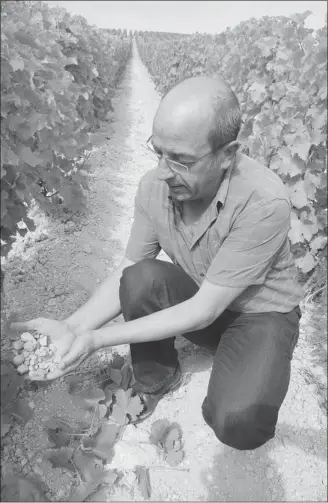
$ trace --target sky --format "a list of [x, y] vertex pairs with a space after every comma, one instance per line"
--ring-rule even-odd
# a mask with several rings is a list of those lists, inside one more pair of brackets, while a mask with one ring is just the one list
[[310, 10], [314, 13], [306, 21], [306, 27], [316, 29], [323, 26], [327, 12], [327, 5], [325, 1], [288, 1], [284, 0], [278, 1], [206, 1], [202, 0], [194, 1], [89, 1], [56, 1], [50, 0], [45, 2], [52, 6], [61, 6], [71, 13], [85, 17], [89, 24], [98, 26], [100, 28], [118, 28], [130, 30], [174, 32], [181, 33], [193, 33], [197, 32], [220, 33], [230, 26], [232, 28], [241, 22], [254, 17], [288, 15], [295, 13], [300, 13]]

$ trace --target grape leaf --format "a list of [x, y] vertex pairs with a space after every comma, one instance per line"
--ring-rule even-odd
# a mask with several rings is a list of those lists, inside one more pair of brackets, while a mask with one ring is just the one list
[[16, 58], [10, 60], [10, 64], [12, 67], [14, 71], [20, 70], [23, 71], [24, 69], [24, 61], [21, 57], [17, 56]]
[[107, 413], [108, 409], [107, 405], [106, 405], [102, 403], [98, 403], [97, 408], [97, 414], [99, 419], [104, 418]]
[[[9, 405], [15, 398], [23, 382], [23, 378], [17, 374], [17, 372], [13, 365], [2, 362], [1, 363], [1, 411]], [[8, 333], [4, 327], [3, 334], [9, 335]]]
[[122, 381], [122, 375], [121, 370], [113, 368], [110, 368], [109, 372], [109, 376], [114, 383], [118, 386], [120, 386]]
[[122, 378], [120, 386], [123, 390], [127, 391], [130, 386], [131, 386], [133, 378], [133, 375], [131, 367], [127, 362], [123, 367], [121, 371], [122, 375]]
[[293, 182], [288, 180], [287, 179], [286, 184], [291, 202], [296, 208], [300, 209], [308, 205], [308, 199], [304, 183], [304, 181], [299, 179], [295, 182]]
[[52, 418], [48, 418], [43, 423], [49, 439], [57, 448], [64, 447], [68, 446], [72, 437], [73, 429], [59, 420]]
[[172, 466], [174, 466], [183, 460], [184, 454], [182, 448], [182, 431], [180, 426], [177, 422], [171, 423], [166, 419], [165, 419], [155, 421], [152, 425], [149, 441], [158, 446], [162, 451], [167, 462]]
[[119, 387], [126, 391], [130, 386], [132, 379], [132, 371], [131, 366], [127, 363], [126, 362], [121, 369], [111, 368], [110, 368], [109, 372], [109, 376], [114, 383]]
[[181, 442], [182, 432], [180, 427], [177, 423], [173, 423], [170, 427], [169, 430], [166, 435], [165, 440], [164, 447], [167, 452], [172, 451], [170, 450], [176, 451], [180, 449], [181, 447]]
[[29, 421], [33, 416], [34, 414], [33, 410], [29, 405], [24, 399], [15, 399], [15, 400], [11, 402], [9, 406], [6, 408], [6, 412], [11, 415], [15, 418], [22, 420], [25, 423]]
[[22, 160], [27, 164], [32, 167], [35, 167], [42, 162], [40, 158], [35, 155], [31, 150], [30, 147], [22, 146], [19, 151], [19, 155]]
[[310, 246], [312, 253], [314, 253], [324, 248], [327, 244], [327, 236], [323, 235], [319, 235], [315, 237], [310, 244]]
[[78, 388], [78, 385], [82, 383], [82, 377], [79, 375], [72, 375], [66, 377], [65, 381], [68, 385], [68, 393], [71, 394], [75, 394]]
[[71, 396], [72, 401], [76, 406], [84, 408], [86, 410], [92, 409], [96, 407], [100, 401], [104, 400], [105, 394], [103, 390], [99, 388], [91, 388], [86, 390], [83, 390], [72, 395]]
[[120, 427], [115, 424], [103, 424], [94, 435], [83, 438], [83, 447], [87, 449], [92, 449], [95, 454], [101, 457], [107, 461], [112, 458], [114, 454], [113, 447], [118, 436], [120, 432]]
[[291, 213], [291, 227], [289, 231], [288, 236], [292, 244], [300, 243], [304, 242], [304, 236], [303, 231], [304, 226], [303, 222], [299, 219], [297, 213], [292, 208]]
[[66, 447], [62, 447], [62, 448], [54, 450], [50, 450], [46, 451], [45, 456], [47, 460], [51, 463], [53, 468], [63, 468], [75, 472], [75, 469], [72, 460], [74, 452], [73, 448]]
[[306, 167], [304, 161], [297, 156], [291, 156], [288, 147], [282, 147], [279, 151], [276, 157], [280, 157], [280, 161], [274, 160], [270, 165], [270, 169], [276, 169], [280, 175], [282, 175], [291, 177], [295, 177], [301, 175], [305, 172]]
[[264, 84], [260, 82], [254, 82], [250, 87], [248, 91], [250, 92], [251, 98], [254, 103], [261, 103], [265, 98], [267, 94], [266, 89]]
[[10, 417], [8, 414], [1, 414], [1, 438], [5, 436], [10, 430], [12, 425]]
[[169, 420], [165, 419], [159, 419], [152, 424], [151, 429], [150, 437], [149, 439], [152, 444], [160, 446], [160, 445], [163, 446], [165, 437], [170, 427], [170, 423]]
[[109, 385], [105, 385], [105, 386], [103, 389], [103, 390], [105, 394], [105, 398], [101, 401], [100, 400], [100, 404], [104, 404], [106, 407], [106, 408], [110, 406], [112, 402], [113, 396], [113, 392]]
[[178, 465], [184, 458], [184, 454], [183, 450], [179, 450], [177, 451], [169, 451], [166, 456], [165, 459], [169, 465], [173, 467], [174, 466]]
[[12, 475], [4, 478], [2, 482], [1, 495], [1, 501], [15, 502], [28, 502], [32, 501], [37, 502], [48, 502], [49, 500], [45, 495], [38, 483], [34, 481], [16, 475]]
[[115, 398], [116, 402], [113, 406], [112, 413], [112, 417], [118, 424], [123, 425], [127, 424], [130, 419], [135, 420], [143, 410], [144, 407], [138, 395], [131, 397], [132, 391], [131, 389], [126, 391], [119, 389], [115, 394]]
[[315, 266], [316, 262], [313, 256], [310, 252], [305, 252], [307, 253], [303, 256], [295, 259], [296, 264], [298, 268], [302, 270], [305, 274], [310, 272]]
[[72, 494], [67, 501], [70, 502], [84, 502], [86, 498], [96, 491], [97, 491], [100, 485], [104, 484], [112, 486], [118, 478], [118, 474], [112, 470], [107, 470], [109, 471], [104, 471], [102, 475], [97, 479], [93, 481], [86, 484], [80, 485]]
[[151, 495], [151, 486], [150, 481], [149, 468], [146, 468], [139, 465], [137, 465], [135, 469], [135, 471], [137, 478], [139, 487], [142, 495], [144, 499], [150, 499]]
[[109, 365], [111, 369], [112, 368], [118, 369], [120, 370], [123, 366], [125, 361], [123, 357], [117, 353], [114, 353], [113, 358]]
[[308, 155], [311, 145], [312, 142], [307, 140], [300, 137], [299, 138], [299, 143], [294, 143], [291, 147], [290, 145], [290, 149], [294, 156], [296, 153], [302, 160], [306, 161], [308, 157]]
[[76, 467], [79, 471], [83, 481], [86, 482], [92, 482], [99, 479], [103, 476], [104, 470], [103, 461], [93, 455], [93, 453], [89, 454], [81, 451], [76, 451], [73, 456], [73, 462]]
[[316, 199], [316, 195], [317, 189], [320, 185], [320, 177], [317, 176], [308, 172], [307, 172], [304, 178], [304, 182], [307, 194], [310, 199], [314, 201]]

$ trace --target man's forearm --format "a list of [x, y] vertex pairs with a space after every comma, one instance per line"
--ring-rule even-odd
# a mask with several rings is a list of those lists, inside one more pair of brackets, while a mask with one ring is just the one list
[[124, 268], [132, 264], [133, 263], [124, 259], [121, 263], [112, 273], [109, 277], [105, 279], [102, 283], [92, 295], [88, 301], [64, 321], [73, 329], [84, 330], [96, 330], [118, 316], [121, 312], [121, 307], [119, 297], [119, 293], [120, 279]]
[[94, 341], [96, 350], [104, 347], [118, 345], [160, 340], [171, 337], [190, 332], [204, 328], [210, 324], [210, 320], [204, 316], [197, 308], [192, 298], [177, 305], [135, 320], [115, 325], [115, 327], [105, 327], [94, 331]]

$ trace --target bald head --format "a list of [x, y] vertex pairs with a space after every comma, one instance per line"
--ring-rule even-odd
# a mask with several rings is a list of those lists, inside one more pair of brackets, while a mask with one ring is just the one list
[[236, 140], [241, 124], [241, 116], [238, 101], [234, 93], [226, 83], [218, 78], [200, 76], [186, 79], [167, 92], [161, 102], [155, 117], [154, 125], [161, 125], [167, 128], [174, 128], [179, 136], [185, 130], [191, 139], [193, 137], [200, 142], [202, 136], [210, 146], [213, 152], [217, 151], [221, 146]]

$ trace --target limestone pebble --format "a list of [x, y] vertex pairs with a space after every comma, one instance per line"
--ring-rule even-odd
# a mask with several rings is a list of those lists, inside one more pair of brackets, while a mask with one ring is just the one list
[[27, 374], [29, 378], [45, 379], [48, 373], [56, 368], [59, 360], [56, 356], [56, 346], [50, 342], [50, 338], [36, 331], [33, 331], [33, 336], [30, 332], [25, 332], [20, 336], [20, 340], [14, 341], [13, 346], [16, 354], [13, 359], [13, 362], [16, 367], [19, 374]]

